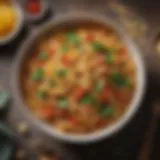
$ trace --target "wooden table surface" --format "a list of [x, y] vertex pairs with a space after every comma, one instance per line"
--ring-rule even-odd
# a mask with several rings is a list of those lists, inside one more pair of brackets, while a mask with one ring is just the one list
[[[110, 160], [125, 159], [136, 160], [139, 150], [143, 142], [143, 138], [151, 117], [151, 106], [153, 102], [159, 95], [155, 90], [159, 89], [159, 83], [160, 72], [158, 72], [160, 62], [158, 62], [155, 51], [153, 47], [153, 43], [156, 36], [159, 31], [160, 34], [160, 0], [153, 1], [145, 0], [124, 0], [120, 2], [117, 0], [120, 5], [121, 11], [119, 12], [115, 1], [99, 0], [100, 1], [94, 0], [64, 0], [56, 0], [54, 1], [50, 0], [50, 4], [52, 5], [52, 15], [48, 18], [51, 18], [58, 14], [64, 14], [71, 11], [75, 11], [80, 10], [87, 11], [98, 12], [107, 16], [109, 15], [114, 17], [116, 21], [122, 24], [127, 33], [131, 36], [137, 45], [141, 50], [146, 63], [147, 71], [147, 76], [148, 80], [147, 84], [146, 95], [143, 101], [142, 106], [138, 112], [134, 117], [130, 123], [119, 133], [115, 135], [109, 139], [103, 141], [95, 144], [82, 146], [78, 145], [74, 145], [62, 144], [56, 142], [52, 140], [54, 148], [59, 153], [63, 155], [64, 159], [68, 156], [68, 159], [73, 159], [69, 156], [73, 153], [78, 157], [84, 160], [92, 159], [93, 160], [101, 160], [112, 159]], [[1, 72], [0, 81], [0, 87], [5, 89], [10, 92], [11, 90], [10, 82], [11, 64], [14, 60], [15, 55], [18, 49], [21, 44], [25, 39], [30, 32], [30, 30], [35, 29], [42, 24], [32, 25], [28, 25], [27, 22], [25, 26], [19, 37], [11, 44], [6, 46], [0, 47], [0, 74]], [[21, 113], [16, 109], [15, 104], [13, 99], [12, 103], [11, 108], [8, 114], [5, 118], [5, 123], [18, 134], [17, 130], [17, 126], [20, 121], [25, 121], [25, 118], [21, 116]], [[47, 140], [50, 145], [51, 140], [46, 137], [46, 135], [41, 135], [33, 126], [29, 126], [32, 133], [29, 137], [23, 137], [19, 135], [24, 143], [30, 144], [34, 140], [38, 137], [42, 140], [42, 143]], [[142, 25], [145, 29], [141, 30], [137, 27], [136, 32], [126, 26], [127, 21], [129, 23], [133, 22], [137, 23], [141, 23], [140, 26]], [[153, 157], [155, 157], [151, 160], [156, 160], [160, 159], [160, 155], [157, 150], [158, 142], [160, 142], [157, 136], [157, 143], [155, 143], [155, 147]], [[128, 5], [127, 11], [125, 11]], [[137, 38], [137, 32], [139, 36]], [[68, 155], [66, 155], [67, 151]]]

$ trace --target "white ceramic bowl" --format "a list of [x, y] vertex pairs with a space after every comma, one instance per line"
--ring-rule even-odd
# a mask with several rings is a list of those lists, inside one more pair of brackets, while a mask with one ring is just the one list
[[24, 16], [24, 15], [19, 5], [14, 2], [13, 4], [12, 4], [16, 12], [17, 20], [17, 22], [15, 26], [11, 32], [7, 35], [1, 38], [0, 36], [0, 45], [4, 45], [10, 42], [17, 37], [23, 26]]
[[[72, 143], [89, 143], [104, 139], [109, 137], [114, 134], [121, 129], [128, 123], [139, 108], [144, 94], [146, 77], [145, 76], [145, 69], [143, 61], [141, 54], [135, 45], [127, 35], [125, 31], [122, 31], [121, 26], [107, 17], [103, 17], [102, 15], [81, 13], [80, 14], [72, 14], [59, 17], [56, 18], [47, 24], [46, 24], [39, 30], [38, 30], [28, 38], [22, 47], [17, 55], [14, 65], [12, 80], [13, 93], [16, 101], [17, 105], [27, 119], [36, 127], [42, 131], [49, 136], [51, 136], [59, 140], [66, 141]], [[26, 105], [23, 100], [20, 87], [20, 80], [21, 64], [23, 64], [23, 61], [28, 54], [31, 53], [29, 50], [34, 47], [34, 42], [38, 39], [49, 34], [51, 30], [55, 30], [60, 28], [76, 26], [85, 22], [102, 24], [107, 27], [108, 25], [114, 29], [124, 42], [130, 53], [132, 57], [135, 62], [137, 69], [136, 84], [135, 92], [133, 98], [130, 103], [127, 110], [122, 117], [118, 121], [111, 125], [106, 127], [103, 129], [92, 133], [81, 135], [65, 133], [60, 132], [56, 128], [52, 128], [47, 124], [36, 119], [28, 109]]]

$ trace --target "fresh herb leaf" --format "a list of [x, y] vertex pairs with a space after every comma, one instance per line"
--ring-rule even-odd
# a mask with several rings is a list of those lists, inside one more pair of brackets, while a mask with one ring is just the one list
[[92, 104], [93, 102], [93, 97], [89, 95], [85, 96], [80, 100], [81, 105], [82, 104]]
[[55, 85], [55, 81], [54, 80], [50, 80], [49, 83], [49, 85], [52, 89]]
[[37, 81], [41, 80], [44, 74], [44, 72], [42, 68], [37, 68], [36, 70], [32, 72], [31, 77], [33, 80]]
[[68, 48], [66, 44], [65, 44], [61, 46], [61, 50], [63, 54], [67, 52], [68, 50]]
[[104, 116], [111, 117], [114, 115], [113, 109], [110, 107], [105, 107], [102, 111], [102, 113], [100, 113]]
[[47, 53], [43, 51], [44, 52], [41, 52], [38, 56], [39, 59], [42, 60], [47, 60], [48, 58], [48, 54]]
[[101, 82], [97, 81], [96, 86], [96, 90], [99, 94], [101, 92], [104, 87], [104, 86]]
[[105, 56], [105, 61], [107, 64], [111, 64], [113, 62], [113, 58], [112, 54], [108, 53], [106, 53]]
[[124, 87], [128, 85], [129, 84], [127, 79], [122, 75], [118, 72], [114, 72], [111, 77], [112, 80], [114, 84], [118, 87]]
[[95, 52], [108, 52], [108, 50], [105, 45], [104, 46], [101, 42], [97, 41], [95, 41], [91, 43], [92, 47]]
[[61, 98], [57, 100], [57, 103], [60, 108], [66, 108], [68, 105], [68, 100], [65, 98]]
[[60, 69], [56, 71], [56, 75], [59, 77], [65, 77], [67, 75], [67, 71], [63, 69]]
[[39, 91], [41, 90], [37, 91], [37, 98], [40, 100], [44, 100], [46, 97], [46, 92], [44, 91]]
[[72, 32], [68, 32], [67, 34], [66, 32], [66, 41], [71, 43], [72, 44], [76, 46], [79, 46], [80, 44], [80, 39], [76, 36], [77, 35]]

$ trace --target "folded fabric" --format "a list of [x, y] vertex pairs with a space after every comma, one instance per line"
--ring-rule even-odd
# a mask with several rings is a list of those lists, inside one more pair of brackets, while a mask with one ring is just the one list
[[[12, 160], [12, 157], [15, 146], [14, 138], [12, 137], [14, 137], [12, 131], [9, 130], [6, 126], [1, 123], [0, 124], [0, 160]], [[5, 115], [5, 112], [8, 107], [8, 103], [10, 98], [8, 93], [4, 91], [0, 91], [0, 118]]]
[[0, 160], [12, 160], [12, 158], [14, 151], [15, 147], [15, 143], [13, 137], [12, 131], [10, 131], [7, 127], [0, 123]]

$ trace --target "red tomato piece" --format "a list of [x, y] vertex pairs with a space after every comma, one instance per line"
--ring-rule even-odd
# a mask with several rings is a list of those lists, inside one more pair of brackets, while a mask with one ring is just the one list
[[94, 41], [94, 36], [92, 34], [88, 34], [86, 37], [86, 39], [89, 43], [90, 42]]
[[122, 47], [118, 49], [118, 53], [123, 55], [127, 53], [127, 49], [124, 47]]
[[127, 98], [128, 94], [123, 92], [117, 91], [115, 94], [116, 101], [117, 100], [121, 102], [125, 102]]
[[40, 67], [44, 65], [44, 61], [40, 61], [42, 60], [38, 61], [38, 66]]
[[94, 67], [98, 67], [106, 64], [105, 61], [104, 55], [100, 54], [96, 54], [93, 58], [92, 63], [93, 68]]
[[64, 56], [61, 58], [61, 62], [66, 66], [69, 66], [71, 64], [71, 60], [68, 58], [70, 57]]
[[47, 120], [51, 119], [54, 115], [54, 111], [52, 107], [48, 106], [47, 106], [40, 108], [37, 112], [38, 116], [40, 116], [40, 118]]
[[48, 50], [48, 52], [49, 56], [53, 56], [55, 53], [55, 48], [51, 48], [51, 46]]
[[101, 103], [102, 101], [102, 103], [107, 101], [109, 97], [109, 92], [110, 92], [108, 88], [105, 87], [101, 93], [100, 95], [100, 99], [99, 99]]
[[86, 94], [86, 90], [85, 89], [81, 87], [76, 87], [78, 88], [74, 88], [72, 92], [72, 94], [75, 100], [79, 100]]
[[77, 121], [75, 117], [71, 116], [69, 118], [68, 116], [68, 120], [72, 123], [70, 124], [75, 125], [77, 124]]
[[98, 124], [97, 122], [98, 127], [102, 127], [106, 125], [107, 121], [107, 120], [101, 117], [98, 122]]

